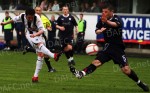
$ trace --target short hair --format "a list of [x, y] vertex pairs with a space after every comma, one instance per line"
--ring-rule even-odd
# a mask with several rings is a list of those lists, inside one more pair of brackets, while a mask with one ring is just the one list
[[26, 8], [25, 14], [28, 15], [35, 15], [35, 10], [32, 8], [28, 8], [27, 10]]
[[38, 8], [43, 9], [39, 6], [36, 6], [34, 9]]
[[80, 13], [81, 16], [83, 16], [83, 13]]
[[67, 5], [63, 5], [62, 9], [64, 7], [68, 7], [69, 10], [69, 6]]
[[7, 11], [5, 11], [5, 14], [9, 14], [9, 12]]
[[111, 11], [114, 11], [114, 7], [110, 4], [106, 4], [101, 8], [103, 9], [107, 9]]

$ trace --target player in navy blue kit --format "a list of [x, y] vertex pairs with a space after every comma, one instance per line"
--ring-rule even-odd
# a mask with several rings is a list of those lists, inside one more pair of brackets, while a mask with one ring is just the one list
[[73, 66], [70, 66], [70, 70], [76, 77], [80, 79], [81, 78], [95, 71], [97, 67], [103, 66], [102, 65], [106, 62], [111, 61], [112, 59], [115, 64], [118, 64], [124, 74], [125, 74], [130, 78], [136, 82], [138, 86], [142, 88], [145, 92], [148, 92], [149, 90], [148, 86], [141, 81], [140, 80], [134, 71], [129, 67], [126, 56], [124, 51], [125, 47], [123, 43], [122, 36], [122, 27], [123, 23], [120, 17], [119, 17], [113, 13], [114, 10], [112, 6], [110, 5], [106, 5], [102, 10], [102, 16], [100, 20], [98, 22], [96, 26], [96, 31], [95, 29], [96, 34], [101, 34], [101, 32], [104, 36], [105, 43], [106, 43], [103, 49], [104, 50], [99, 51], [96, 56], [95, 60], [87, 67], [82, 70], [84, 71], [80, 71], [76, 70]]
[[63, 14], [62, 16], [61, 14], [57, 20], [57, 23], [56, 28], [60, 29], [59, 30], [59, 35], [61, 42], [62, 46], [62, 50], [63, 50], [68, 60], [68, 64], [69, 66], [71, 65], [75, 65], [74, 58], [73, 60], [73, 55], [74, 53], [72, 44], [73, 42], [73, 37], [74, 28], [75, 26], [77, 32], [77, 23], [74, 17], [70, 14], [69, 15], [69, 10], [68, 6], [63, 6], [62, 10]]

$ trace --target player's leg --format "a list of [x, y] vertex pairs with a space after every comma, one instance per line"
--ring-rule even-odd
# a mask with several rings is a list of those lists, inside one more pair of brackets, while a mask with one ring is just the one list
[[70, 70], [76, 77], [80, 79], [81, 78], [86, 75], [93, 73], [96, 69], [96, 68], [100, 66], [106, 62], [107, 62], [112, 59], [108, 56], [110, 55], [107, 55], [104, 51], [100, 51], [97, 55], [97, 56], [93, 62], [87, 67], [85, 68], [81, 71], [76, 70], [73, 66], [70, 66]]
[[73, 44], [72, 46], [73, 41], [72, 37], [68, 37], [64, 39], [61, 39], [61, 43], [63, 48], [63, 50], [67, 59], [68, 59], [68, 65], [70, 66], [71, 65], [75, 65], [75, 62], [73, 57], [74, 53]]
[[[52, 67], [49, 59], [51, 59], [49, 57], [45, 55], [44, 59], [46, 64], [48, 68], [48, 72], [56, 72], [56, 70]], [[46, 37], [45, 39], [46, 43], [46, 47], [51, 51], [52, 51], [52, 46], [54, 46], [54, 43], [49, 40], [46, 41]]]
[[147, 92], [148, 90], [149, 92], [149, 89], [147, 85], [140, 80], [135, 72], [131, 69], [130, 68], [128, 65], [127, 66], [123, 66], [121, 69], [124, 74], [125, 74], [130, 78], [137, 83], [137, 85], [143, 89], [143, 90]]
[[121, 68], [122, 72], [128, 76], [130, 78], [137, 83], [137, 85], [143, 89], [144, 91], [148, 92], [149, 91], [149, 87], [139, 79], [136, 73], [131, 69], [130, 68], [129, 66], [125, 66]]
[[74, 54], [73, 50], [73, 46], [69, 44], [64, 48], [64, 49], [66, 57], [67, 57], [68, 61], [68, 65], [70, 66], [71, 65], [75, 65], [75, 63], [73, 55]]
[[33, 77], [32, 78], [32, 82], [38, 82], [38, 77], [39, 73], [42, 68], [43, 60], [44, 54], [39, 52], [38, 53], [37, 52], [38, 56], [36, 64], [35, 72]]
[[56, 70], [52, 67], [50, 62], [49, 57], [45, 56], [47, 57], [44, 57], [44, 60], [48, 68], [48, 72], [56, 72]]
[[142, 83], [135, 72], [131, 69], [130, 68], [128, 65], [127, 59], [125, 55], [125, 53], [123, 49], [113, 48], [115, 50], [110, 50], [112, 51], [112, 55], [111, 55], [114, 62], [114, 63], [119, 64], [120, 67], [123, 73], [125, 74], [130, 78], [137, 83], [137, 85], [143, 89], [145, 91], [149, 91], [149, 89], [146, 84]]
[[79, 55], [82, 51], [84, 40], [84, 33], [79, 32], [78, 35], [77, 39], [78, 37], [77, 42], [77, 53], [79, 53]]
[[27, 36], [27, 38], [32, 47], [34, 47], [36, 50], [37, 51], [41, 52], [47, 55], [52, 58], [54, 58], [55, 61], [58, 61], [61, 54], [57, 53], [53, 53], [48, 50], [43, 43], [46, 41], [41, 37], [36, 37], [32, 38], [29, 36]]

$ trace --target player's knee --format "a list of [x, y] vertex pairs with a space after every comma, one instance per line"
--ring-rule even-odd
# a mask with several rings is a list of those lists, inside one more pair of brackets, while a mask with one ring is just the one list
[[38, 56], [37, 59], [38, 61], [43, 62], [43, 59], [45, 58]]
[[131, 71], [130, 67], [129, 66], [125, 66], [121, 68], [121, 69], [124, 74], [129, 75]]
[[43, 46], [43, 43], [41, 42], [36, 45], [39, 47], [39, 48]]
[[97, 67], [101, 66], [102, 64], [99, 60], [95, 60], [91, 63]]
[[68, 51], [73, 49], [72, 46], [73, 45], [67, 45], [64, 49], [64, 51]]
[[44, 56], [45, 55], [41, 52], [39, 52], [37, 53], [38, 57], [39, 57], [43, 58]]

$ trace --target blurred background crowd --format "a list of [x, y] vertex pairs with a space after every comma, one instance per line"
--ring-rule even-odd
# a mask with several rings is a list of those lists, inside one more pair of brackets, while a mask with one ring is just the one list
[[0, 0], [0, 10], [24, 10], [29, 7], [41, 6], [44, 12], [45, 11], [60, 11], [63, 5], [66, 4], [69, 6], [71, 12], [85, 12], [96, 13], [101, 12], [101, 7], [106, 3], [110, 3], [116, 8], [116, 12], [121, 13], [133, 13], [142, 14], [146, 14], [150, 13], [150, 7], [149, 5], [150, 1], [148, 0], [144, 0], [144, 2], [141, 0]]

